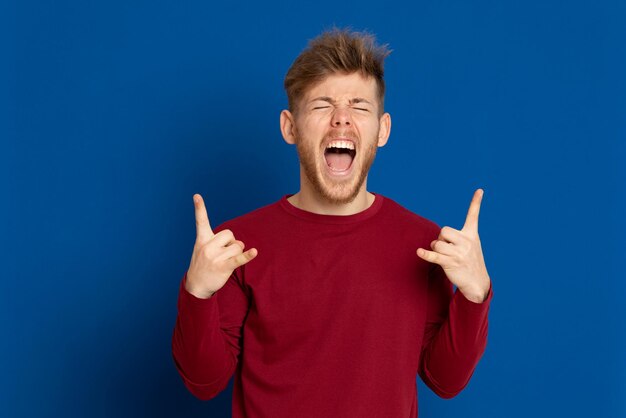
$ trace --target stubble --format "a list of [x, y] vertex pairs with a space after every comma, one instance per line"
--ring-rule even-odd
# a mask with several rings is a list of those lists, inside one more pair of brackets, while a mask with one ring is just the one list
[[358, 151], [361, 156], [356, 155], [352, 164], [357, 164], [357, 159], [362, 161], [361, 166], [353, 168], [360, 170], [355, 177], [353, 176], [345, 180], [336, 180], [328, 178], [321, 172], [327, 168], [323, 166], [318, 167], [319, 164], [326, 164], [323, 157], [320, 160], [319, 155], [313, 147], [308, 147], [299, 138], [295, 141], [300, 163], [309, 182], [315, 191], [321, 198], [329, 203], [338, 205], [351, 203], [358, 195], [361, 188], [367, 177], [370, 168], [375, 158], [377, 150], [377, 145], [376, 141], [370, 141], [362, 148]]

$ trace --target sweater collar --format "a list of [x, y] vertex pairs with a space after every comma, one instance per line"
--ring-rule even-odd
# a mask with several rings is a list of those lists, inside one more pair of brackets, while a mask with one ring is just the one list
[[303, 210], [296, 207], [287, 200], [292, 194], [285, 195], [280, 199], [279, 204], [286, 212], [301, 219], [312, 222], [334, 224], [348, 224], [363, 221], [375, 215], [380, 209], [384, 201], [384, 197], [378, 193], [370, 192], [375, 195], [374, 201], [369, 207], [362, 211], [351, 215], [331, 215], [319, 214]]

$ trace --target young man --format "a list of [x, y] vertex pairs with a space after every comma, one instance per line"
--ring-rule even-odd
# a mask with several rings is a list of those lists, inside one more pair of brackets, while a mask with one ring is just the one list
[[466, 386], [486, 346], [489, 304], [493, 295], [478, 236], [478, 218], [482, 189], [475, 191], [463, 229], [442, 228], [381, 195], [366, 191], [367, 174], [379, 146], [385, 145], [390, 134], [391, 118], [384, 110], [383, 60], [389, 52], [366, 34], [334, 30], [316, 37], [295, 61], [284, 79], [290, 107], [280, 114], [281, 131], [286, 142], [296, 145], [300, 161], [301, 191], [212, 229], [201, 196], [194, 195], [197, 237], [189, 268], [181, 283], [178, 304], [179, 311], [173, 338], [173, 354], [178, 371], [189, 390], [200, 399], [211, 399], [225, 388], [234, 373], [233, 417], [417, 417], [417, 375], [440, 397], [452, 398]]

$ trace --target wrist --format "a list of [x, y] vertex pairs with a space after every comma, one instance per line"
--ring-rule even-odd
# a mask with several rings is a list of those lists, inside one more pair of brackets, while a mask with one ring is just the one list
[[467, 299], [472, 302], [477, 303], [481, 303], [485, 301], [489, 294], [490, 284], [490, 280], [487, 280], [486, 284], [478, 286], [470, 286], [463, 288], [458, 289], [463, 295]]
[[203, 289], [193, 285], [193, 282], [190, 282], [188, 278], [187, 278], [185, 282], [185, 287], [184, 285], [185, 290], [193, 296], [200, 299], [208, 299], [212, 297], [215, 292], [209, 290]]

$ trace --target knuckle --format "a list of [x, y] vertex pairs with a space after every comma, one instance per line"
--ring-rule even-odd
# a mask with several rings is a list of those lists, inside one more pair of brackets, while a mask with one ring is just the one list
[[238, 268], [244, 264], [245, 264], [246, 261], [245, 254], [240, 254], [233, 258], [233, 268]]
[[207, 243], [200, 242], [196, 242], [195, 246], [194, 247], [194, 253], [198, 253], [202, 254], [206, 251], [207, 245], [208, 247]]

